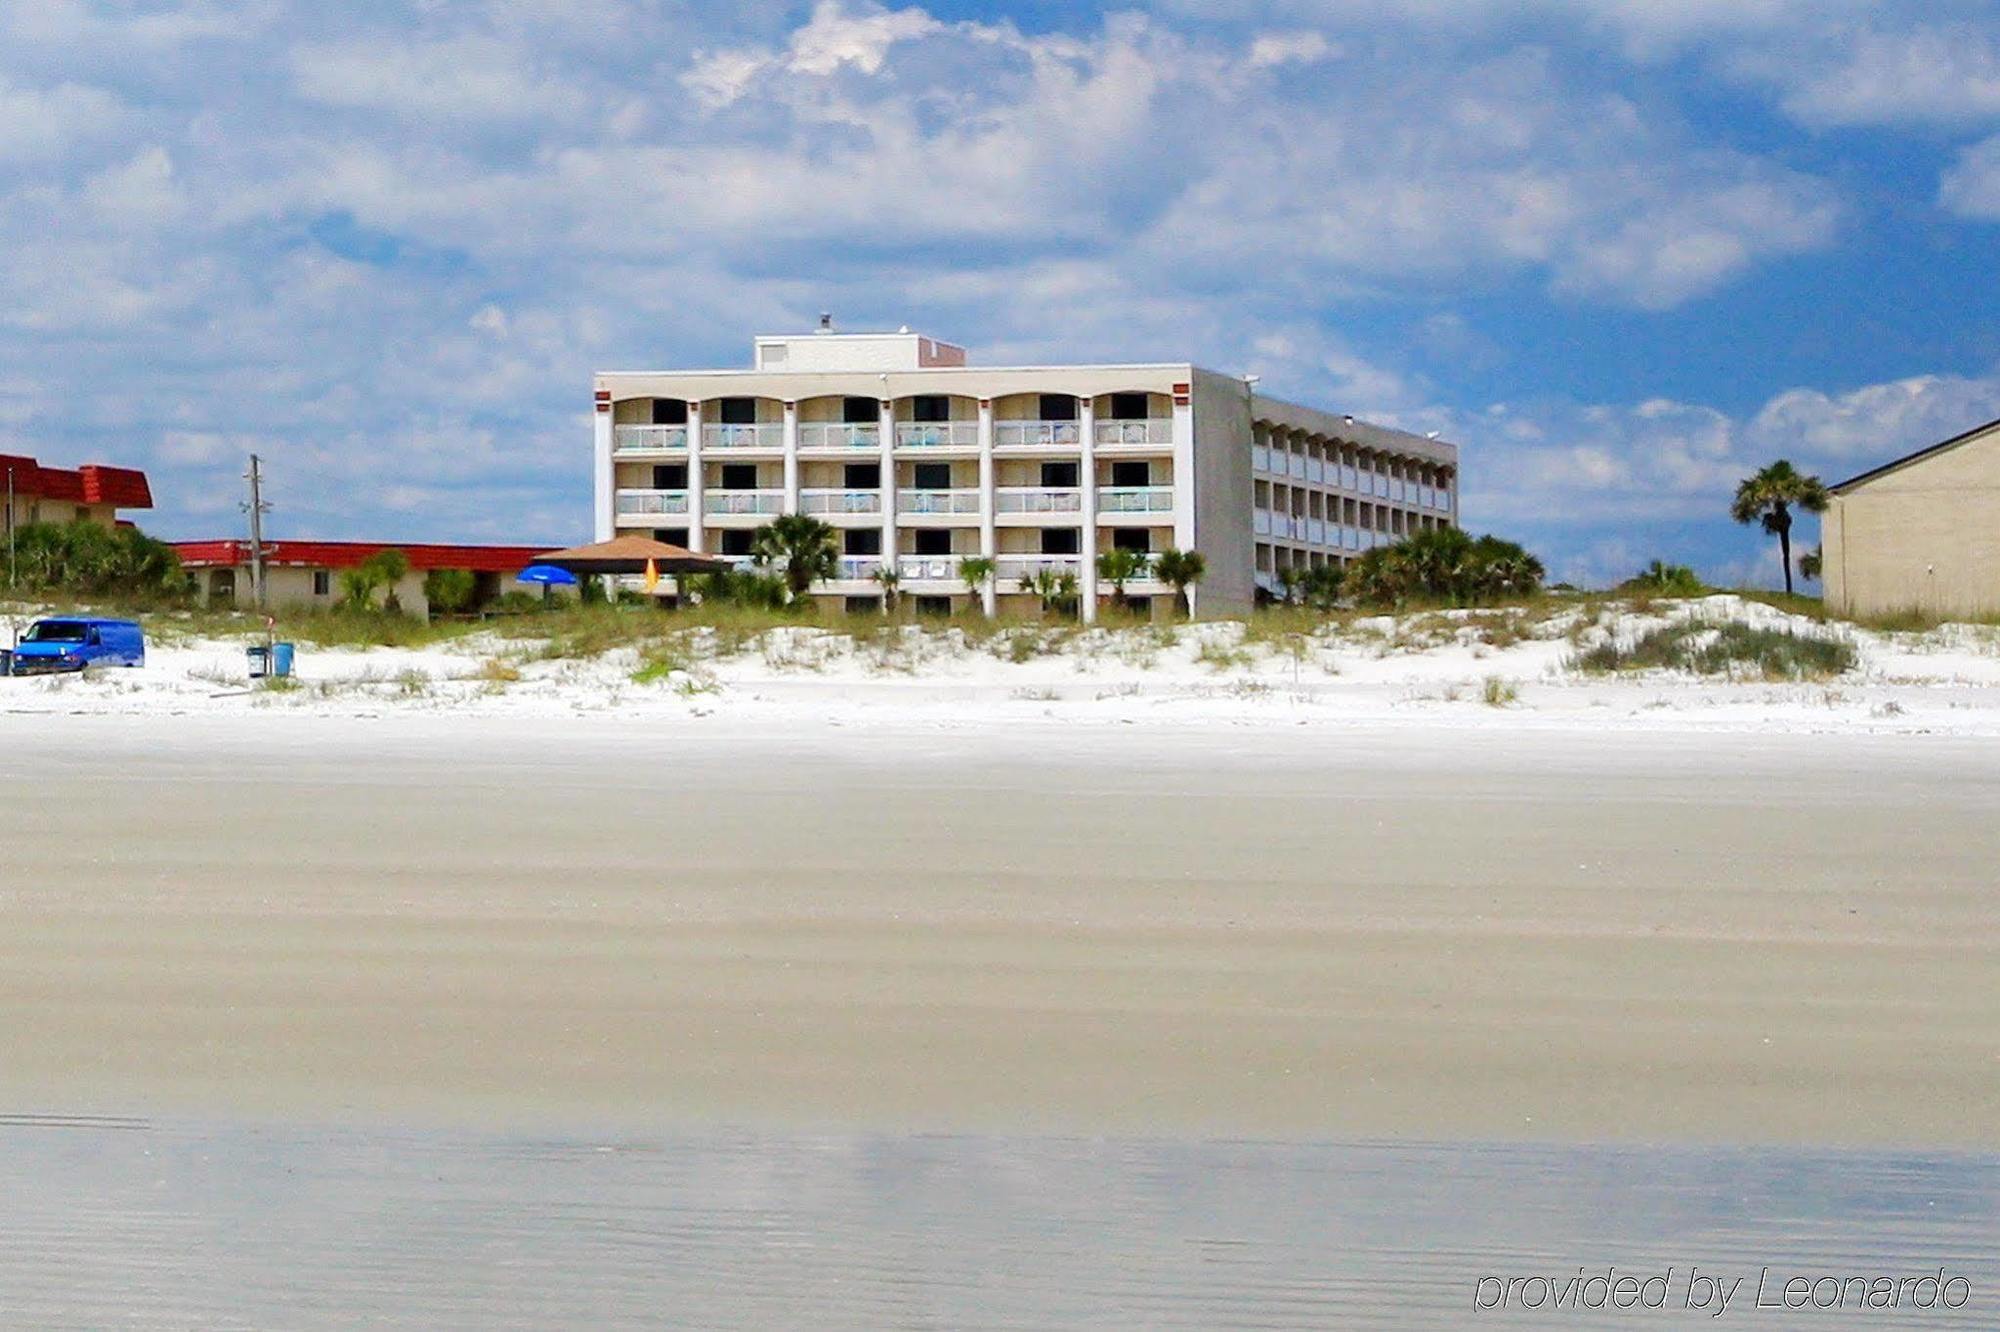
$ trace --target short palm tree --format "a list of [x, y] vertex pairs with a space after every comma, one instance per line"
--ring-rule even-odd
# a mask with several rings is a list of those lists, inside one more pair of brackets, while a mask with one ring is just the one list
[[901, 579], [901, 573], [893, 562], [883, 561], [871, 572], [870, 578], [882, 588], [885, 613], [893, 613], [897, 608]]
[[1205, 560], [1201, 553], [1170, 548], [1159, 553], [1155, 561], [1155, 571], [1158, 577], [1173, 586], [1186, 607], [1189, 618], [1193, 618], [1193, 606], [1190, 590], [1205, 574]]
[[1344, 571], [1337, 563], [1328, 563], [1310, 568], [1305, 572], [1302, 582], [1302, 591], [1309, 604], [1318, 610], [1324, 611], [1332, 609], [1340, 596], [1344, 582]]
[[1148, 566], [1147, 556], [1142, 552], [1120, 547], [1103, 550], [1097, 557], [1096, 566], [1098, 577], [1112, 586], [1115, 599], [1122, 608], [1126, 603], [1125, 585], [1145, 573]]
[[1078, 579], [1074, 573], [1044, 566], [1028, 578], [1022, 580], [1022, 588], [1036, 596], [1044, 614], [1055, 612], [1066, 612], [1073, 609], [1078, 599]]
[[790, 600], [796, 601], [808, 593], [813, 582], [834, 577], [839, 569], [837, 534], [833, 527], [809, 515], [785, 514], [757, 530], [752, 542], [751, 556], [760, 567], [781, 566]]
[[1306, 578], [1307, 571], [1304, 567], [1289, 565], [1277, 572], [1283, 601], [1287, 605], [1294, 604], [1300, 599]]
[[981, 595], [983, 588], [996, 576], [997, 566], [995, 559], [983, 556], [967, 556], [960, 560], [957, 567], [960, 577], [975, 595]]
[[1801, 577], [1809, 581], [1819, 581], [1823, 575], [1823, 547], [1815, 547], [1812, 551], [1800, 553], [1797, 563]]
[[1780, 459], [1740, 482], [1731, 505], [1731, 517], [1741, 524], [1760, 522], [1765, 532], [1778, 537], [1786, 593], [1794, 592], [1790, 538], [1794, 508], [1817, 514], [1825, 511], [1829, 502], [1828, 491], [1819, 477], [1801, 474], [1786, 460]]

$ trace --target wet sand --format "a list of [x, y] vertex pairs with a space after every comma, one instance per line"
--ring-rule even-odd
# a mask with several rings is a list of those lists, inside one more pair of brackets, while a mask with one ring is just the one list
[[272, 718], [0, 717], [0, 1096], [14, 1113], [203, 1114], [470, 1126], [732, 1124], [898, 1130], [1991, 1146], [2000, 1140], [2000, 819], [2000, 753], [1976, 739], [1289, 726], [765, 729], [745, 722], [575, 723], [389, 717], [362, 721]]

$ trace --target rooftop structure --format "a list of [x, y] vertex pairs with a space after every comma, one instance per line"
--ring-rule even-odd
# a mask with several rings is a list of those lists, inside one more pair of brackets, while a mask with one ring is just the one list
[[110, 525], [117, 523], [119, 509], [151, 509], [154, 503], [144, 471], [89, 463], [73, 470], [42, 466], [33, 457], [0, 454], [0, 517], [9, 529], [29, 523], [87, 521]]

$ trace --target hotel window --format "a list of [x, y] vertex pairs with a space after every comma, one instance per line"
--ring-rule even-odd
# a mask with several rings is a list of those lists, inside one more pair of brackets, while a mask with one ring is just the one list
[[920, 490], [949, 490], [952, 484], [951, 467], [950, 463], [919, 463], [914, 465], [914, 488]]
[[842, 403], [842, 423], [847, 424], [873, 424], [879, 422], [879, 404], [877, 399], [862, 397], [845, 397]]
[[756, 463], [746, 464], [724, 464], [721, 468], [721, 477], [719, 489], [732, 491], [739, 490], [753, 490], [757, 488], [758, 478], [758, 469]]
[[1041, 553], [1053, 555], [1074, 555], [1080, 552], [1080, 531], [1075, 528], [1040, 529]]
[[1075, 421], [1078, 417], [1078, 401], [1073, 395], [1057, 394], [1041, 394], [1039, 398], [1040, 419], [1048, 421]]
[[947, 596], [918, 596], [913, 598], [915, 613], [924, 616], [950, 616], [952, 608], [951, 598]]
[[844, 531], [843, 553], [850, 555], [880, 555], [882, 547], [881, 543], [882, 533], [880, 528], [849, 528]]
[[719, 422], [726, 425], [742, 425], [755, 424], [757, 420], [757, 404], [754, 398], [722, 398], [719, 403]]
[[914, 553], [921, 556], [936, 556], [952, 554], [952, 535], [949, 528], [918, 528], [913, 532], [914, 542]]
[[653, 533], [653, 539], [664, 544], [687, 548], [689, 539], [689, 529], [683, 528], [655, 529]]
[[946, 395], [921, 395], [912, 398], [912, 418], [915, 422], [924, 423], [946, 422], [950, 420], [950, 401]]
[[688, 484], [688, 464], [663, 464], [652, 467], [652, 480], [653, 488], [659, 490], [675, 490], [686, 489]]
[[1131, 550], [1143, 552], [1150, 550], [1150, 529], [1144, 527], [1114, 528], [1112, 544], [1114, 549]]
[[651, 420], [654, 425], [686, 425], [688, 418], [688, 404], [684, 399], [652, 399], [651, 410]]
[[850, 490], [881, 489], [881, 468], [880, 463], [845, 463], [843, 471], [843, 486]]
[[1145, 487], [1151, 484], [1149, 463], [1145, 461], [1120, 461], [1111, 463], [1111, 485], [1117, 487]]
[[312, 571], [312, 595], [319, 597], [329, 596], [331, 592], [331, 574], [329, 570], [320, 569]]
[[1142, 420], [1148, 417], [1149, 411], [1148, 395], [1143, 393], [1116, 393], [1111, 395], [1109, 413], [1110, 419], [1121, 420]]
[[721, 554], [733, 557], [750, 556], [754, 532], [748, 529], [724, 529], [721, 533]]
[[1079, 484], [1079, 472], [1080, 464], [1075, 462], [1042, 462], [1040, 466], [1040, 485], [1045, 488], [1076, 488]]

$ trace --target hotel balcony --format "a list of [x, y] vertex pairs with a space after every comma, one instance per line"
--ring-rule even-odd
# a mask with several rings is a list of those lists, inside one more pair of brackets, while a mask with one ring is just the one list
[[839, 557], [839, 570], [832, 581], [848, 583], [863, 583], [872, 581], [875, 573], [883, 564], [881, 557], [873, 555], [844, 556]]
[[1172, 523], [1175, 500], [1174, 488], [1169, 486], [1137, 486], [1133, 487], [1101, 487], [1098, 492], [1097, 508], [1101, 520], [1112, 523]]
[[766, 451], [782, 455], [784, 443], [784, 429], [781, 423], [767, 422], [754, 424], [703, 424], [701, 431], [701, 442], [704, 452], [749, 452]]
[[979, 429], [977, 421], [949, 421], [945, 422], [899, 422], [895, 429], [895, 447], [934, 455], [953, 453], [976, 454], [979, 447]]
[[1100, 420], [1095, 423], [1093, 437], [1095, 448], [1101, 452], [1116, 454], [1146, 454], [1170, 452], [1173, 444], [1173, 423], [1170, 417], [1121, 420]]
[[[786, 496], [782, 489], [761, 489], [757, 490], [709, 490], [703, 496], [703, 512], [708, 518], [725, 520], [744, 519], [756, 521], [781, 514], [784, 510]], [[739, 526], [743, 523], [730, 523]]]
[[1017, 585], [1046, 569], [1059, 574], [1066, 573], [1082, 578], [1082, 557], [1077, 555], [1017, 554], [1001, 554], [995, 557], [996, 569], [996, 585]]
[[617, 492], [615, 500], [616, 515], [621, 524], [628, 523], [635, 526], [656, 526], [652, 519], [664, 517], [685, 517], [689, 512], [689, 493], [685, 490], [622, 489]]
[[1025, 420], [1003, 420], [994, 422], [994, 448], [996, 453], [1013, 452], [1038, 453], [1070, 453], [1079, 450], [1081, 442], [1080, 424], [1075, 421]]
[[996, 490], [996, 516], [1001, 519], [1029, 519], [1053, 516], [1065, 517], [1082, 513], [1082, 491], [1075, 488], [1004, 487]]
[[615, 426], [613, 432], [613, 448], [616, 455], [684, 454], [688, 446], [688, 428], [684, 425], [663, 425], [631, 424]]
[[811, 422], [801, 421], [797, 429], [800, 455], [839, 456], [880, 450], [880, 425], [868, 423]]
[[878, 516], [882, 513], [882, 496], [879, 490], [866, 489], [862, 490], [813, 488], [800, 490], [800, 508], [803, 513], [814, 516], [831, 517], [871, 515]]
[[982, 509], [980, 490], [975, 489], [898, 489], [896, 501], [897, 516], [954, 518], [952, 517], [977, 518]]
[[897, 570], [902, 584], [907, 591], [910, 584], [951, 584], [955, 589], [963, 585], [958, 570], [959, 561], [966, 556], [954, 555], [901, 555], [897, 557]]

